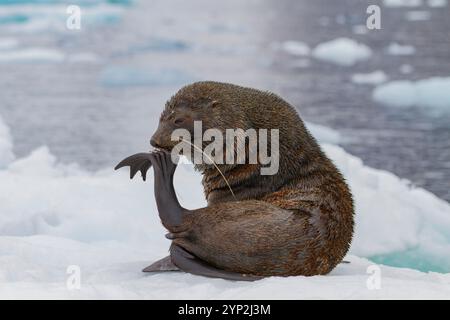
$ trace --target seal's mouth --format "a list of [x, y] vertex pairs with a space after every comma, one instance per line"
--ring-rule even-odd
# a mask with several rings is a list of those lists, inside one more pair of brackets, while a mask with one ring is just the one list
[[157, 146], [159, 147], [152, 147], [150, 150], [150, 152], [155, 152], [162, 151], [171, 152], [171, 149], [167, 147], [163, 147]]

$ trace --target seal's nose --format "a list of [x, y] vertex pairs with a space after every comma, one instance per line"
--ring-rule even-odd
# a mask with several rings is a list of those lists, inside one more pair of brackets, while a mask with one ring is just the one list
[[150, 140], [151, 147], [152, 146], [156, 148], [160, 147], [160, 141], [158, 140], [153, 136]]

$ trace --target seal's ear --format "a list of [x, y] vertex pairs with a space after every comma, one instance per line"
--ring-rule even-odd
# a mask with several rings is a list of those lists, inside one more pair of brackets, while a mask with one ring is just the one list
[[218, 105], [218, 100], [208, 99], [210, 98], [204, 98], [197, 102], [196, 105], [202, 108], [209, 109], [207, 108], [212, 108]]
[[218, 105], [219, 103], [219, 101], [217, 100], [212, 100], [211, 102], [210, 100], [209, 107], [214, 107]]

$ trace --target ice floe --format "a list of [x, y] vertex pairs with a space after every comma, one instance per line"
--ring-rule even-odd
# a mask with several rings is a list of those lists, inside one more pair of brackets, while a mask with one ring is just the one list
[[312, 56], [317, 59], [343, 66], [352, 66], [358, 62], [367, 60], [371, 57], [372, 53], [371, 49], [367, 46], [352, 39], [346, 38], [339, 38], [318, 45], [314, 48], [312, 52]]

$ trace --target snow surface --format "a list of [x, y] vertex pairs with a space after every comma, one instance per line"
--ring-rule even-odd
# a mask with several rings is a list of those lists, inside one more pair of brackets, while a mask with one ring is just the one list
[[[0, 298], [136, 298], [179, 299], [219, 298], [226, 299], [251, 298], [292, 299], [311, 298], [450, 298], [450, 274], [426, 273], [415, 270], [381, 266], [381, 289], [370, 290], [368, 268], [374, 263], [354, 255], [381, 258], [385, 254], [415, 250], [418, 258], [433, 262], [450, 271], [450, 205], [425, 190], [413, 187], [393, 174], [364, 166], [361, 160], [348, 154], [340, 147], [329, 144], [322, 144], [325, 151], [342, 171], [353, 190], [356, 208], [356, 231], [350, 254], [346, 259], [352, 263], [339, 265], [332, 273], [326, 276], [283, 278], [270, 278], [252, 283], [246, 283], [204, 278], [178, 272], [151, 275], [142, 273], [141, 269], [153, 261], [167, 255], [169, 241], [164, 238], [165, 231], [159, 221], [153, 197], [152, 173], [146, 183], [137, 180], [130, 181], [126, 169], [115, 172], [110, 168], [94, 172], [87, 172], [75, 164], [61, 164], [46, 147], [37, 148], [28, 156], [14, 160], [11, 152], [12, 142], [6, 124], [0, 122], [0, 154], [10, 154], [2, 162], [0, 175]], [[200, 183], [201, 176], [188, 165], [179, 165], [175, 177], [175, 185], [181, 203], [188, 208], [197, 208], [205, 205]], [[79, 266], [81, 271], [81, 289], [69, 290], [66, 284], [69, 276], [66, 269], [73, 265]], [[321, 126], [307, 125], [320, 142], [336, 139], [335, 134]]]
[[366, 60], [370, 58], [372, 54], [371, 49], [367, 46], [352, 39], [346, 38], [339, 38], [317, 45], [312, 52], [312, 56], [317, 59], [333, 63], [338, 65], [345, 66], [352, 66], [358, 62]]
[[350, 80], [354, 83], [361, 84], [367, 84], [374, 85], [382, 83], [388, 80], [388, 76], [381, 70], [377, 70], [375, 71], [370, 73], [364, 74], [353, 74]]
[[450, 111], [450, 77], [433, 77], [417, 81], [402, 80], [389, 82], [376, 87], [372, 95], [373, 99], [378, 102], [387, 106], [408, 108], [409, 107], [419, 107], [426, 108], [431, 111], [431, 113], [439, 114]]

